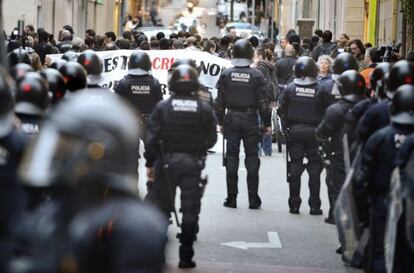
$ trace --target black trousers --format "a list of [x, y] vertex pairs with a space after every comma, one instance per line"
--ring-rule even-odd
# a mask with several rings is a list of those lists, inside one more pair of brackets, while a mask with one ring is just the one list
[[[170, 213], [173, 209], [176, 190], [179, 186], [181, 193], [180, 197], [181, 201], [182, 222], [181, 225], [182, 233], [180, 237], [180, 241], [182, 245], [187, 247], [192, 250], [194, 239], [198, 229], [198, 224], [201, 202], [202, 189], [200, 185], [200, 180], [201, 172], [205, 165], [205, 158], [201, 156], [196, 156], [183, 153], [170, 153], [165, 156], [165, 162], [159, 161], [156, 162], [155, 171], [156, 178], [149, 192], [150, 200], [155, 202], [169, 217]], [[165, 163], [168, 164], [168, 169], [164, 168]], [[187, 259], [191, 259], [191, 257], [184, 257]], [[168, 180], [170, 181], [171, 185], [169, 185]]]
[[[288, 204], [291, 207], [299, 208], [302, 201], [300, 197], [301, 177], [304, 170], [306, 169], [309, 175], [309, 184], [310, 196], [308, 201], [310, 208], [320, 208], [321, 204], [320, 195], [320, 174], [322, 170], [322, 163], [318, 151], [318, 143], [315, 138], [314, 133], [315, 127], [308, 125], [298, 124], [290, 127], [289, 134], [287, 139], [289, 148], [288, 152], [291, 159], [290, 170], [290, 180], [289, 184], [290, 194]], [[306, 165], [302, 162], [305, 157], [309, 161]]]
[[332, 218], [335, 205], [337, 199], [341, 190], [346, 177], [345, 167], [344, 163], [343, 152], [338, 150], [333, 152], [327, 151], [329, 161], [329, 165], [326, 165], [326, 182], [330, 207], [329, 212], [329, 217]]
[[370, 206], [370, 237], [371, 239], [369, 247], [369, 261], [370, 273], [386, 273], [385, 264], [385, 259], [384, 238], [385, 234], [387, 217], [388, 209], [388, 200], [387, 196], [373, 195], [370, 198], [371, 203]]
[[260, 161], [257, 152], [257, 148], [259, 137], [259, 131], [256, 111], [249, 112], [229, 111], [226, 116], [224, 122], [224, 135], [227, 140], [226, 153], [226, 169], [227, 191], [228, 195], [238, 195], [238, 175], [239, 161], [240, 143], [242, 139], [245, 152], [245, 165], [247, 172], [247, 181], [249, 198], [258, 196], [259, 173]]

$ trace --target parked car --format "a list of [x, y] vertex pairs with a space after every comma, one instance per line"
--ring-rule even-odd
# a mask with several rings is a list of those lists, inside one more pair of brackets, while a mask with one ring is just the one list
[[156, 26], [153, 27], [141, 27], [136, 29], [136, 31], [140, 32], [139, 31], [144, 33], [148, 38], [149, 39], [154, 36], [155, 37], [158, 32], [163, 32], [167, 38], [174, 32], [168, 27], [164, 27]]
[[229, 34], [230, 29], [235, 29], [237, 36], [241, 36], [242, 33], [246, 33], [246, 38], [250, 38], [250, 37], [254, 36], [258, 38], [259, 42], [263, 41], [265, 38], [264, 34], [262, 33], [258, 27], [246, 22], [233, 22], [226, 24], [225, 28], [222, 31], [220, 35], [222, 37]]

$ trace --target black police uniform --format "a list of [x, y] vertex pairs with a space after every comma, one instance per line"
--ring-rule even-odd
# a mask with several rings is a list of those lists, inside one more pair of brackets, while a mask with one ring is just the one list
[[390, 117], [388, 109], [388, 106], [390, 102], [389, 99], [392, 98], [393, 94], [398, 87], [404, 84], [411, 84], [414, 80], [414, 65], [404, 60], [400, 61], [393, 65], [389, 73], [387, 85], [388, 89], [386, 93], [388, 98], [383, 100], [378, 103], [371, 106], [361, 118], [358, 124], [356, 133], [358, 142], [363, 145], [374, 132], [388, 125], [390, 121]]
[[0, 272], [6, 272], [6, 265], [13, 253], [15, 246], [12, 239], [12, 231], [18, 228], [17, 221], [25, 206], [25, 200], [22, 187], [18, 182], [17, 175], [17, 169], [20, 163], [23, 152], [26, 146], [27, 138], [21, 131], [16, 129], [14, 124], [15, 118], [13, 113], [14, 93], [13, 81], [0, 66]]
[[[369, 221], [371, 241], [369, 252], [370, 261], [369, 264], [371, 272], [385, 272], [384, 243], [384, 238], [387, 215], [389, 204], [390, 182], [392, 172], [395, 166], [394, 163], [398, 150], [405, 140], [408, 135], [414, 132], [414, 118], [412, 114], [414, 99], [414, 90], [412, 86], [404, 85], [399, 88], [395, 94], [390, 108], [391, 116], [391, 125], [385, 127], [375, 132], [368, 140], [363, 150], [360, 168], [354, 182], [354, 189], [358, 192], [366, 191], [369, 201]], [[367, 200], [359, 200], [358, 204], [366, 204]], [[411, 116], [409, 122], [407, 122], [407, 116]], [[359, 211], [365, 208], [360, 206]]]
[[235, 200], [238, 193], [238, 176], [240, 140], [243, 140], [244, 148], [246, 157], [245, 162], [247, 173], [247, 182], [250, 208], [259, 208], [261, 202], [258, 194], [260, 161], [257, 152], [257, 147], [259, 139], [259, 131], [257, 119], [257, 112], [258, 110], [265, 127], [271, 127], [271, 122], [269, 105], [266, 99], [267, 92], [265, 79], [263, 74], [259, 70], [248, 67], [236, 67], [238, 66], [224, 70], [217, 84], [218, 95], [215, 102], [216, 115], [218, 119], [218, 124], [224, 128], [224, 136], [227, 140], [226, 151], [226, 168], [227, 190], [228, 198]]
[[[404, 142], [401, 146], [396, 157], [395, 166], [399, 168], [400, 186], [400, 200], [396, 201], [400, 203], [401, 214], [397, 221], [396, 233], [393, 242], [395, 246], [394, 252], [390, 254], [394, 256], [394, 263], [389, 265], [392, 269], [392, 273], [414, 272], [414, 241], [412, 236], [414, 229], [414, 218], [411, 213], [414, 205], [414, 175], [413, 171], [414, 163], [413, 157], [414, 145], [414, 136], [412, 133]], [[388, 215], [390, 215], [391, 211], [388, 211]]]
[[[56, 108], [45, 122], [44, 128], [25, 156], [25, 163], [19, 170], [21, 180], [27, 185], [35, 187], [41, 186], [54, 188], [61, 193], [59, 197], [37, 208], [32, 217], [27, 218], [22, 227], [26, 227], [19, 233], [27, 240], [31, 256], [23, 260], [30, 272], [60, 272], [64, 270], [74, 270], [80, 272], [161, 272], [165, 261], [165, 252], [167, 222], [160, 212], [139, 202], [134, 192], [133, 182], [136, 181], [136, 171], [134, 162], [136, 142], [140, 130], [138, 120], [133, 109], [116, 95], [102, 90], [88, 90], [74, 95]], [[96, 130], [84, 130], [88, 126]], [[43, 171], [37, 170], [40, 163]], [[46, 142], [52, 139], [57, 141]]]
[[5, 136], [0, 138], [0, 221], [0, 272], [6, 272], [6, 265], [12, 256], [16, 246], [12, 239], [12, 232], [17, 226], [19, 218], [25, 207], [26, 202], [23, 190], [17, 179], [17, 169], [21, 159], [27, 140], [26, 136], [20, 131], [14, 128], [10, 133]]
[[130, 101], [143, 116], [147, 118], [153, 110], [155, 106], [158, 102], [162, 100], [163, 96], [161, 89], [161, 86], [158, 80], [151, 75], [128, 75], [121, 79], [115, 89], [115, 93], [120, 95]]
[[322, 120], [315, 132], [316, 138], [324, 143], [323, 150], [327, 157], [327, 164], [325, 165], [327, 172], [327, 179], [328, 195], [330, 206], [328, 217], [325, 222], [333, 223], [333, 212], [337, 198], [344, 182], [346, 174], [345, 172], [344, 157], [343, 138], [345, 134], [351, 134], [350, 128], [346, 127], [347, 116], [356, 103], [364, 99], [365, 83], [361, 75], [355, 70], [350, 70], [343, 73], [338, 79], [338, 84], [342, 99], [328, 107]]
[[[313, 133], [316, 127], [321, 122], [322, 116], [318, 107], [318, 102], [316, 98], [320, 90], [320, 85], [316, 79], [318, 69], [316, 65], [310, 57], [300, 57], [295, 64], [295, 80], [287, 86], [284, 93], [281, 98], [278, 114], [281, 118], [285, 120], [286, 127], [288, 153], [291, 159], [290, 166], [287, 166], [288, 170], [288, 178], [290, 193], [288, 203], [290, 208], [290, 212], [295, 214], [299, 213], [299, 208], [301, 204], [300, 192], [301, 178], [302, 173], [306, 169], [309, 174], [309, 186], [310, 190], [309, 205], [311, 208], [311, 214], [321, 214], [320, 208], [321, 202], [319, 197], [320, 185], [320, 175], [322, 168], [321, 160], [318, 151], [318, 144]], [[309, 162], [306, 165], [302, 164], [305, 156]]]
[[[319, 210], [321, 205], [319, 194], [320, 190], [320, 175], [322, 168], [321, 160], [318, 151], [318, 143], [315, 138], [314, 133], [315, 128], [320, 122], [322, 118], [317, 106], [317, 102], [315, 98], [320, 89], [320, 84], [316, 82], [307, 85], [292, 83], [287, 86], [281, 100], [278, 114], [286, 120], [288, 139], [289, 153], [291, 160], [289, 184], [290, 191], [289, 206], [292, 212], [298, 213], [301, 202], [300, 194], [301, 176], [305, 168], [309, 174], [309, 185], [310, 191], [309, 204], [312, 209]], [[309, 162], [306, 165], [302, 164], [305, 156]]]
[[193, 244], [198, 227], [198, 217], [200, 210], [203, 187], [200, 182], [201, 171], [204, 169], [207, 150], [213, 146], [217, 140], [216, 125], [212, 107], [207, 103], [190, 94], [191, 90], [195, 93], [198, 88], [197, 72], [188, 65], [181, 65], [174, 70], [169, 83], [169, 87], [172, 91], [172, 96], [168, 99], [157, 104], [148, 121], [147, 132], [145, 144], [147, 148], [145, 155], [147, 162], [147, 167], [155, 167], [155, 179], [151, 190], [155, 201], [168, 216], [173, 209], [175, 197], [176, 188], [180, 186], [181, 194], [181, 211], [183, 215], [181, 227], [182, 231], [180, 238], [180, 262], [179, 267], [195, 267], [195, 263], [191, 260], [194, 254]]

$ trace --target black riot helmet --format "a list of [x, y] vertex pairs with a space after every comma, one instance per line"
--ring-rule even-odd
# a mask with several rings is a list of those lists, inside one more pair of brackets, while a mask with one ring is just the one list
[[238, 40], [237, 40], [233, 47], [232, 52], [232, 64], [237, 67], [242, 67], [251, 66], [249, 65], [253, 62], [253, 58], [254, 52], [252, 46], [248, 40], [244, 39], [240, 39]]
[[62, 59], [59, 59], [55, 60], [55, 61], [51, 63], [50, 68], [51, 68], [55, 69], [60, 70], [62, 67], [67, 61]]
[[140, 136], [140, 122], [136, 113], [130, 105], [117, 95], [100, 89], [89, 89], [91, 90], [78, 92], [58, 105], [48, 116], [37, 139], [33, 142], [26, 152], [20, 165], [19, 174], [23, 183], [33, 187], [46, 187], [50, 186], [67, 187], [74, 187], [78, 185], [90, 185], [93, 189], [98, 186], [128, 193], [133, 193], [134, 184], [137, 178], [136, 167], [136, 158], [137, 140]]
[[63, 54], [61, 58], [66, 61], [69, 62], [76, 62], [78, 58], [78, 54], [75, 52], [70, 50], [68, 51], [67, 51]]
[[377, 65], [373, 71], [370, 76], [370, 85], [371, 89], [375, 91], [375, 96], [379, 98], [384, 98], [386, 97], [385, 93], [387, 88], [386, 87], [386, 76], [389, 72], [391, 65], [390, 63], [386, 62], [382, 62]]
[[29, 72], [34, 72], [34, 71], [33, 67], [25, 63], [19, 63], [10, 69], [10, 74], [15, 81], [17, 81], [23, 77], [24, 77], [25, 74]]
[[8, 54], [8, 59], [9, 67], [11, 68], [18, 64], [19, 63], [25, 63], [29, 65], [31, 65], [31, 60], [30, 56], [26, 50], [20, 48], [16, 48], [18, 49], [15, 49]]
[[43, 69], [40, 73], [40, 74], [49, 84], [49, 96], [53, 105], [60, 101], [64, 96], [66, 92], [66, 89], [64, 79], [60, 72], [58, 70], [50, 68], [46, 68], [48, 69]]
[[348, 70], [357, 70], [358, 72], [359, 66], [357, 61], [353, 56], [353, 55], [347, 52], [343, 52], [338, 55], [337, 56], [334, 61], [333, 66], [333, 74], [335, 74], [339, 75]]
[[192, 92], [199, 90], [198, 74], [196, 70], [190, 66], [183, 64], [185, 65], [180, 65], [175, 68], [172, 73], [168, 83], [169, 90], [173, 91], [177, 94], [188, 94], [188, 95]]
[[14, 106], [14, 91], [15, 87], [12, 79], [3, 68], [0, 67], [0, 138], [2, 138], [10, 133], [13, 128], [14, 116], [13, 112]]
[[102, 63], [100, 59], [96, 53], [92, 50], [86, 50], [80, 54], [77, 60], [85, 69], [88, 75], [100, 75], [102, 72]]
[[199, 75], [201, 71], [201, 67], [199, 66], [197, 66], [196, 62], [192, 59], [186, 58], [182, 58], [184, 59], [179, 59], [177, 60], [172, 64], [171, 69], [173, 69], [181, 65], [185, 64], [190, 66], [195, 69], [198, 73]]
[[294, 67], [294, 72], [295, 78], [294, 83], [307, 85], [315, 83], [318, 73], [318, 67], [315, 62], [312, 58], [307, 56], [303, 56], [298, 59]]
[[149, 55], [145, 52], [141, 50], [136, 50], [131, 53], [130, 58], [128, 64], [128, 74], [133, 75], [147, 75], [148, 73], [151, 69], [151, 61]]
[[392, 98], [395, 92], [399, 86], [406, 84], [414, 84], [414, 64], [411, 63], [405, 60], [401, 60], [403, 61], [399, 61], [392, 66], [389, 73], [388, 78], [387, 86], [388, 88], [386, 93], [388, 98]]
[[62, 66], [60, 70], [59, 70], [63, 77], [65, 82], [66, 89], [69, 91], [73, 92], [82, 89], [86, 88], [87, 82], [85, 69], [78, 63], [76, 62], [67, 62]]
[[365, 81], [363, 77], [355, 70], [347, 70], [341, 74], [337, 80], [338, 89], [342, 97], [347, 100], [353, 102], [359, 101], [359, 100], [363, 99], [365, 92]]
[[414, 125], [414, 85], [409, 84], [405, 84], [397, 88], [394, 94], [390, 107], [391, 121], [395, 123], [407, 125]]
[[48, 84], [46, 80], [41, 77], [38, 73], [33, 72], [29, 72], [18, 82], [17, 86], [16, 101], [15, 111], [17, 114], [42, 115], [48, 106], [49, 102], [48, 91]]

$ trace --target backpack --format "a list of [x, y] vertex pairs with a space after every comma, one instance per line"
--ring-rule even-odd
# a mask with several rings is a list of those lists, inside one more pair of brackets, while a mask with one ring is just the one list
[[325, 55], [329, 55], [330, 56], [332, 52], [336, 47], [336, 44], [332, 43], [327, 47], [326, 48], [323, 44], [319, 46], [319, 56]]

